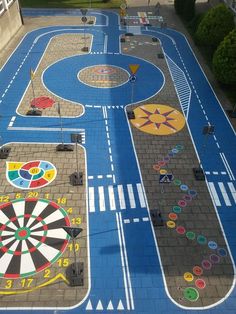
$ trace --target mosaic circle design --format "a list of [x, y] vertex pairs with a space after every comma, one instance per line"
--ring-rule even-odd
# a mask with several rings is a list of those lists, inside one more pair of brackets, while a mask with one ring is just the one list
[[176, 214], [181, 213], [182, 210], [181, 207], [177, 206], [174, 206], [172, 210], [174, 211], [172, 212], [178, 213]]
[[194, 280], [194, 277], [192, 273], [188, 272], [187, 272], [185, 273], [184, 274], [184, 279], [185, 281], [190, 282]]
[[180, 186], [181, 185], [181, 181], [179, 179], [175, 179], [174, 181], [174, 185]]
[[149, 104], [138, 107], [134, 110], [135, 119], [130, 120], [132, 124], [141, 131], [151, 134], [156, 135], [168, 135], [173, 134], [179, 131], [184, 127], [185, 123], [185, 119], [183, 115], [177, 110], [171, 107], [166, 105], [156, 104]]
[[190, 195], [193, 197], [195, 197], [197, 194], [198, 193], [194, 190], [189, 190], [188, 193]]
[[57, 171], [55, 166], [51, 163], [47, 161], [39, 160], [24, 162], [7, 162], [6, 173], [6, 177], [10, 184], [20, 189], [34, 189], [41, 188], [47, 185], [53, 181], [56, 177]]
[[218, 246], [216, 242], [214, 241], [209, 241], [208, 243], [208, 247], [213, 250], [217, 249]]
[[205, 236], [201, 235], [200, 234], [197, 238], [197, 242], [201, 245], [205, 245], [207, 242], [207, 240]]
[[192, 197], [189, 195], [184, 195], [183, 198], [186, 202], [188, 202], [192, 201]]
[[184, 227], [182, 226], [178, 226], [176, 229], [176, 231], [177, 233], [182, 235], [185, 234], [186, 231]]
[[187, 204], [186, 201], [182, 200], [179, 200], [178, 203], [179, 206], [182, 207], [186, 207]]
[[199, 266], [194, 266], [193, 269], [193, 273], [197, 276], [201, 276], [203, 273], [203, 269]]
[[83, 83], [89, 86], [99, 88], [112, 88], [117, 87], [128, 82], [129, 78], [129, 72], [119, 67], [111, 65], [94, 65], [96, 66], [87, 67], [81, 70], [78, 74], [78, 79]]
[[212, 263], [208, 260], [203, 260], [202, 263], [202, 267], [207, 270], [210, 270], [212, 267]]
[[200, 289], [204, 289], [206, 286], [206, 284], [204, 280], [202, 279], [197, 279], [195, 282], [196, 287]]
[[170, 213], [169, 216], [170, 219], [175, 221], [175, 219], [176, 221], [178, 217], [177, 214], [173, 213]]
[[188, 190], [188, 186], [183, 184], [182, 185], [181, 183], [180, 188], [182, 191], [187, 191]]
[[62, 254], [65, 250], [67, 246], [69, 238], [68, 234], [61, 228], [64, 226], [70, 226], [70, 222], [67, 214], [64, 209], [59, 206], [55, 203], [42, 199], [27, 198], [29, 199], [18, 199], [0, 206], [0, 258], [0, 277], [10, 278], [15, 279], [15, 278], [31, 276], [51, 266]]
[[220, 262], [220, 257], [219, 256], [215, 254], [211, 254], [210, 257], [210, 261], [214, 264], [216, 264]]
[[199, 296], [199, 292], [197, 291], [198, 290], [192, 287], [187, 287], [189, 288], [185, 288], [184, 291], [184, 298], [188, 300], [189, 301], [194, 302], [198, 300]]
[[226, 257], [227, 255], [227, 251], [223, 248], [219, 248], [218, 250], [218, 254], [222, 257]]
[[174, 221], [167, 221], [167, 227], [172, 229], [175, 228], [176, 225]]
[[196, 236], [194, 232], [190, 231], [189, 230], [186, 234], [186, 237], [190, 240], [194, 240]]

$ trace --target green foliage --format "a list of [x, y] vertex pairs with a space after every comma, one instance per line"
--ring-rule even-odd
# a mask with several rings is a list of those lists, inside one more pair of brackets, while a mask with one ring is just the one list
[[190, 21], [194, 18], [195, 14], [195, 0], [187, 0], [186, 2], [185, 0], [183, 11], [183, 17], [186, 21]]
[[236, 85], [236, 27], [234, 30], [230, 32], [220, 44], [214, 54], [212, 63], [213, 65], [213, 70], [218, 81], [224, 84], [232, 85]]
[[178, 15], [183, 15], [184, 11], [185, 3], [189, 1], [187, 0], [174, 0], [174, 4], [175, 10]]
[[211, 46], [214, 50], [224, 38], [234, 27], [234, 17], [232, 12], [223, 4], [219, 4], [208, 11], [200, 23], [198, 27], [195, 35], [198, 43], [207, 46]]

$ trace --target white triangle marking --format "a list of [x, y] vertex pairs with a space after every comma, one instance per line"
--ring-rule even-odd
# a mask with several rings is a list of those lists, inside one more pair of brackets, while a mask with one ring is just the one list
[[86, 307], [86, 310], [92, 310], [93, 309], [92, 306], [91, 301], [89, 300]]
[[113, 304], [112, 303], [110, 299], [107, 309], [108, 310], [114, 310]]
[[96, 310], [103, 310], [103, 306], [101, 302], [101, 301], [100, 299], [97, 305]]
[[120, 300], [118, 304], [117, 310], [124, 310], [124, 307], [121, 300]]

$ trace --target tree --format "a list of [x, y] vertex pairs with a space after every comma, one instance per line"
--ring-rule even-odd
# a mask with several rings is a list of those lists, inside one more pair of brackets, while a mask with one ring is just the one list
[[212, 63], [213, 65], [213, 70], [218, 81], [219, 81], [224, 84], [232, 85], [236, 85], [236, 27], [234, 30], [230, 32], [220, 44], [214, 54]]
[[185, 3], [189, 1], [190, 0], [174, 0], [174, 4], [175, 10], [178, 15], [182, 15], [184, 11]]
[[197, 0], [187, 0], [186, 2], [185, 0], [183, 11], [183, 18], [187, 21], [189, 22], [190, 21], [194, 18], [195, 14], [195, 1]]
[[228, 9], [224, 4], [220, 4], [210, 9], [208, 12], [207, 12], [202, 20], [199, 25], [196, 32], [196, 39], [199, 44], [206, 46], [211, 46], [214, 50], [229, 32], [234, 28], [234, 18], [233, 14], [230, 9]]

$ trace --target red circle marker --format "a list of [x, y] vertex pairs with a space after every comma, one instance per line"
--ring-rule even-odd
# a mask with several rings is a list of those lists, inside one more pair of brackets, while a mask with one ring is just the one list
[[178, 204], [180, 207], [185, 207], [187, 205], [186, 201], [182, 200], [180, 200], [179, 199]]
[[157, 163], [161, 166], [165, 166], [166, 164], [166, 162], [164, 161], [160, 161]]
[[175, 219], [176, 221], [178, 217], [176, 213], [170, 213], [169, 216], [170, 219], [175, 221]]
[[185, 234], [186, 231], [184, 227], [182, 226], [178, 226], [176, 229], [177, 233], [181, 234]]
[[193, 269], [193, 273], [198, 276], [201, 276], [203, 273], [203, 269], [199, 266], [194, 266]]
[[200, 289], [204, 289], [206, 286], [206, 284], [204, 280], [202, 279], [197, 279], [195, 282], [196, 287]]
[[202, 263], [202, 267], [207, 270], [210, 270], [212, 267], [212, 263], [208, 260], [203, 260]]

